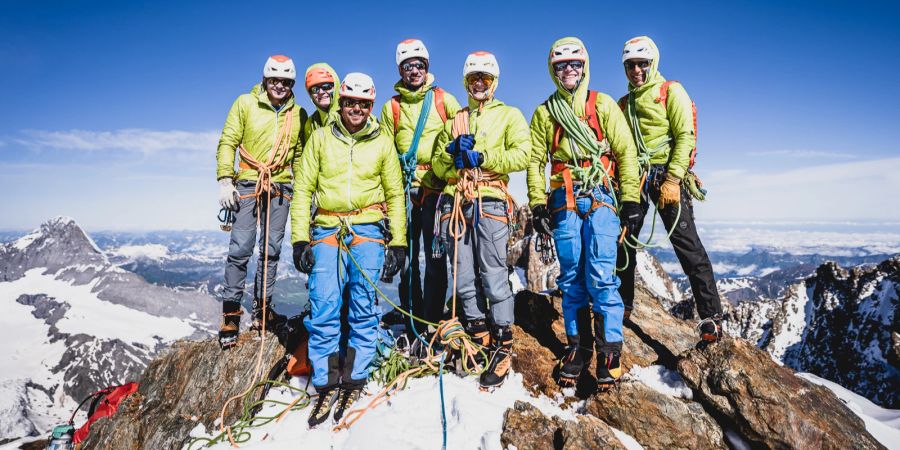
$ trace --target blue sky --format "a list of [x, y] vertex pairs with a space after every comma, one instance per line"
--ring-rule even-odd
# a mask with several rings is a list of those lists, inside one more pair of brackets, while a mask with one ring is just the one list
[[[301, 74], [310, 63], [328, 61], [341, 73], [365, 71], [376, 79], [380, 104], [390, 98], [397, 75], [393, 57], [397, 41], [418, 36], [428, 45], [438, 83], [462, 99], [460, 74], [465, 55], [474, 50], [494, 51], [502, 67], [498, 98], [521, 109], [526, 116], [554, 89], [546, 69], [546, 53], [554, 39], [572, 34], [585, 40], [592, 59], [592, 87], [618, 98], [627, 89], [619, 58], [623, 42], [634, 35], [649, 34], [661, 48], [661, 73], [683, 83], [699, 107], [699, 171], [710, 190], [710, 200], [696, 208], [700, 221], [740, 221], [900, 222], [900, 128], [896, 110], [900, 64], [895, 56], [900, 45], [900, 6], [895, 2], [518, 2], [514, 8], [491, 2], [342, 2], [308, 6], [303, 2], [246, 4], [227, 2], [50, 2], [4, 1], [0, 24], [0, 106], [0, 165], [7, 194], [0, 204], [0, 229], [30, 229], [52, 215], [71, 215], [89, 229], [210, 229], [216, 227], [215, 142], [233, 99], [259, 81], [264, 60], [273, 53], [292, 55]], [[513, 191], [524, 193], [523, 178], [516, 177]], [[308, 97], [299, 95], [308, 110]]]

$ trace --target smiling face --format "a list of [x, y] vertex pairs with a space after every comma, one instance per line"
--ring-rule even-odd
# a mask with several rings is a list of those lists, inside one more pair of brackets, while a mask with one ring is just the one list
[[470, 96], [477, 101], [482, 102], [488, 100], [491, 94], [491, 88], [493, 85], [495, 80], [493, 76], [489, 74], [480, 72], [476, 72], [468, 75], [466, 78], [467, 85]]
[[371, 111], [373, 102], [369, 100], [363, 100], [352, 98], [341, 98], [339, 102], [340, 104], [340, 113], [343, 125], [351, 133], [355, 133], [364, 127]]
[[421, 58], [410, 58], [403, 61], [398, 68], [401, 79], [405, 87], [411, 90], [417, 90], [426, 82], [428, 71], [428, 67], [427, 62]]
[[557, 78], [562, 86], [566, 89], [571, 91], [577, 87], [583, 77], [584, 65], [583, 61], [562, 61], [554, 64], [554, 69]]
[[327, 111], [331, 104], [334, 90], [334, 83], [321, 83], [311, 87], [309, 90], [310, 96], [317, 108]]
[[650, 68], [652, 61], [645, 59], [629, 59], [624, 62], [625, 71], [628, 79], [633, 86], [638, 87], [646, 83], [647, 74]]
[[264, 81], [264, 85], [269, 99], [273, 106], [279, 106], [292, 94], [292, 88], [294, 84], [294, 80], [279, 78], [266, 78]]

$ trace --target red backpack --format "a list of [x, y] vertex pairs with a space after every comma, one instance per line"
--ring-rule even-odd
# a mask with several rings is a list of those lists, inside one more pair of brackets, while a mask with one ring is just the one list
[[[679, 83], [677, 80], [667, 80], [660, 87], [659, 96], [653, 101], [656, 103], [661, 103], [665, 109], [667, 107], [667, 102], [670, 84]], [[692, 99], [691, 103], [693, 127], [695, 138], [697, 137], [697, 110], [695, 104]], [[697, 149], [695, 145], [690, 154], [690, 160], [688, 170], [692, 169], [695, 163]], [[627, 108], [627, 102], [630, 94], [622, 97], [618, 102], [620, 107], [624, 112]]]

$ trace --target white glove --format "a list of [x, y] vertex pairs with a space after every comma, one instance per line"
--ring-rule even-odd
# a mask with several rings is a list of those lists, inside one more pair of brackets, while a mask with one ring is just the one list
[[240, 195], [234, 185], [231, 177], [225, 177], [218, 180], [219, 189], [220, 189], [219, 203], [223, 209], [237, 210]]

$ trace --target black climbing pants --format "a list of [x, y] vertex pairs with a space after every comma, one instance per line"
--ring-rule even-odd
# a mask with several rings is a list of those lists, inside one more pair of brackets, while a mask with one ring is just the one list
[[[721, 300], [718, 293], [710, 260], [697, 232], [690, 193], [682, 187], [681, 192], [681, 211], [679, 216], [679, 205], [670, 205], [658, 212], [667, 232], [675, 227], [669, 239], [683, 270], [688, 277], [700, 319], [722, 314]], [[621, 244], [619, 248], [617, 266], [622, 267], [625, 262], [625, 251], [628, 251], [628, 265], [625, 270], [618, 272], [621, 282], [619, 289], [626, 310], [633, 310], [634, 296], [634, 283], [636, 260], [635, 249]], [[660, 165], [652, 167], [646, 184], [641, 194], [642, 221], [646, 215], [651, 204], [656, 205], [659, 198], [660, 188], [665, 176], [665, 166]], [[633, 235], [638, 236], [641, 229], [640, 225]]]

